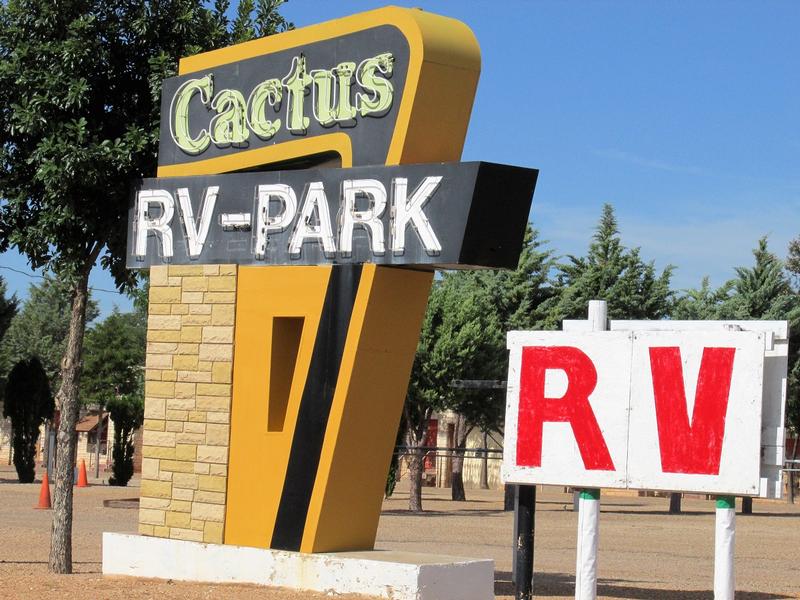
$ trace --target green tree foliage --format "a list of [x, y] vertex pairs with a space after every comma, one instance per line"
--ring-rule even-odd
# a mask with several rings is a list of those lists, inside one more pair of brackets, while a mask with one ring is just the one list
[[[41, 362], [53, 389], [57, 389], [60, 381], [60, 362], [65, 350], [69, 329], [71, 305], [70, 288], [52, 277], [47, 277], [40, 283], [30, 285], [27, 299], [19, 312], [13, 319], [0, 348], [0, 376], [7, 374], [11, 366], [24, 359], [34, 356]], [[90, 298], [87, 305], [87, 321], [93, 321], [99, 313], [96, 302]]]
[[800, 283], [800, 236], [791, 241], [788, 248], [788, 254], [785, 266], [790, 275], [793, 278], [796, 288], [798, 283]]
[[84, 354], [84, 373], [81, 385], [81, 398], [84, 403], [95, 403], [108, 408], [115, 426], [112, 454], [113, 464], [113, 474], [109, 481], [110, 485], [126, 486], [133, 474], [133, 433], [142, 424], [144, 403], [144, 384], [142, 375], [145, 361], [146, 327], [147, 316], [146, 311], [138, 310], [132, 313], [121, 313], [116, 310], [103, 321], [87, 332]]
[[[116, 486], [126, 486], [133, 474], [134, 432], [142, 425], [144, 414], [144, 399], [140, 391], [135, 391], [131, 393], [114, 397], [108, 401], [107, 407], [115, 426], [114, 434], [112, 475], [109, 479], [109, 484]], [[137, 390], [141, 390], [144, 385], [138, 384]]]
[[623, 247], [612, 205], [604, 204], [602, 215], [586, 257], [568, 256], [568, 262], [558, 266], [556, 294], [550, 304], [547, 322], [548, 328], [558, 328], [563, 319], [585, 318], [589, 300], [606, 300], [608, 307], [609, 318], [632, 319], [659, 319], [670, 315], [673, 293], [670, 289], [670, 281], [673, 268], [669, 266], [658, 275], [653, 262], [646, 263], [641, 259], [639, 248], [629, 249]]
[[5, 336], [10, 325], [18, 310], [18, 301], [15, 294], [8, 298], [6, 296], [7, 290], [6, 281], [0, 276], [0, 402], [3, 402], [3, 393], [5, 385], [6, 376], [12, 363], [8, 361], [4, 351], [5, 347], [3, 343]]
[[494, 287], [497, 292], [494, 300], [505, 331], [516, 329], [543, 329], [547, 317], [546, 308], [557, 293], [552, 284], [551, 272], [556, 265], [552, 250], [545, 248], [545, 243], [539, 239], [538, 231], [528, 225], [518, 266], [515, 270], [486, 271], [498, 280]]
[[[426, 438], [428, 422], [434, 411], [452, 410], [460, 416], [455, 445], [460, 449], [454, 462], [455, 482], [459, 481], [460, 467], [467, 435], [476, 427], [484, 431], [502, 429], [504, 394], [498, 390], [469, 391], [453, 388], [453, 381], [460, 379], [505, 379], [507, 360], [505, 345], [506, 330], [516, 327], [540, 327], [543, 315], [540, 306], [554, 294], [548, 278], [552, 263], [551, 252], [542, 249], [535, 230], [528, 228], [518, 267], [511, 271], [460, 271], [444, 273], [434, 284], [429, 300], [405, 405], [406, 442], [411, 454], [410, 463], [412, 482], [410, 510], [421, 510], [418, 480], [421, 476], [423, 452], [419, 450]], [[454, 498], [463, 500], [463, 487], [456, 483], [454, 487]]]
[[735, 267], [737, 277], [731, 282], [734, 292], [722, 308], [723, 318], [732, 319], [756, 319], [771, 320], [775, 319], [788, 320], [791, 326], [797, 325], [800, 318], [800, 299], [792, 289], [782, 261], [769, 251], [767, 237], [759, 239], [757, 247], [753, 251], [755, 262], [752, 267]]
[[[178, 58], [225, 45], [231, 36], [221, 1], [211, 10], [200, 0], [62, 0], [8, 0], [0, 4], [0, 194], [0, 252], [12, 245], [27, 257], [32, 267], [48, 267], [72, 287], [70, 326], [57, 400], [61, 413], [55, 481], [53, 535], [49, 567], [52, 572], [71, 573], [72, 465], [67, 462], [75, 453], [74, 429], [78, 416], [78, 400], [89, 272], [97, 261], [110, 270], [119, 286], [131, 286], [135, 277], [125, 269], [127, 208], [131, 180], [155, 174], [159, 129], [160, 81], [176, 72]], [[270, 23], [266, 15], [259, 22]]]
[[114, 397], [140, 393], [141, 378], [140, 374], [145, 362], [146, 315], [140, 312], [122, 313], [115, 309], [108, 317], [87, 332], [84, 353], [84, 371], [81, 384], [81, 402], [105, 405]]
[[708, 277], [704, 277], [700, 288], [684, 290], [682, 294], [675, 302], [671, 316], [674, 320], [715, 320], [720, 319], [726, 305], [730, 298], [733, 287], [733, 282], [729, 281], [716, 290], [712, 289]]
[[789, 382], [787, 397], [787, 423], [796, 430], [800, 429], [800, 400], [797, 395], [800, 388], [800, 362], [798, 355], [798, 348], [800, 344], [800, 297], [792, 288], [782, 261], [769, 251], [766, 237], [760, 239], [757, 246], [753, 251], [755, 261], [753, 267], [739, 267], [735, 269], [737, 276], [732, 282], [734, 292], [721, 311], [721, 318], [736, 319], [788, 320], [790, 329]]
[[16, 314], [18, 309], [18, 300], [15, 294], [7, 298], [7, 285], [4, 279], [0, 276], [0, 341], [1, 343], [7, 330], [13, 318]]
[[[230, 26], [225, 22], [223, 29], [230, 32], [227, 43], [239, 43], [293, 29], [294, 25], [283, 18], [278, 11], [284, 0], [240, 0], [237, 7], [236, 16]], [[224, 15], [229, 5], [228, 0], [218, 0], [215, 4], [215, 13]]]
[[46, 374], [39, 360], [35, 357], [30, 357], [15, 364], [10, 373], [5, 388], [5, 398], [3, 416], [11, 419], [12, 429], [12, 443], [14, 451], [14, 463], [20, 483], [33, 483], [35, 475], [35, 453], [40, 427], [46, 419], [52, 418], [54, 408], [53, 399]]

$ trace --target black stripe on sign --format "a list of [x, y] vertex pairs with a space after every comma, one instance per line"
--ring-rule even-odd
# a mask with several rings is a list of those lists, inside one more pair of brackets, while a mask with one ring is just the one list
[[333, 265], [316, 339], [301, 401], [290, 453], [287, 470], [270, 547], [274, 549], [298, 551], [301, 544], [310, 501], [319, 465], [321, 452], [349, 327], [362, 269], [361, 265]]

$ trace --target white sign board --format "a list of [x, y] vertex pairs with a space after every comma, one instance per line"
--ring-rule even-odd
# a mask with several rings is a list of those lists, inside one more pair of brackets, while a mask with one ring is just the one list
[[510, 354], [503, 468], [504, 481], [514, 483], [686, 491], [739, 495], [759, 494], [763, 375], [766, 335], [762, 332], [712, 331], [510, 332], [508, 339]]
[[[733, 331], [751, 331], [764, 333], [766, 345], [763, 378], [761, 436], [761, 475], [759, 495], [766, 498], [780, 498], [782, 494], [782, 470], [785, 453], [785, 414], [787, 387], [789, 332], [788, 321], [679, 321], [651, 320], [645, 321], [609, 320], [609, 329], [613, 331]], [[566, 320], [563, 325], [565, 331], [587, 330], [588, 321]]]

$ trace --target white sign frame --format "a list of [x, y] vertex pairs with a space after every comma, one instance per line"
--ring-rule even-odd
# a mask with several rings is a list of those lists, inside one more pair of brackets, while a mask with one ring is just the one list
[[[779, 341], [789, 339], [786, 322], [755, 322], [611, 321], [612, 331], [589, 333], [594, 327], [589, 321], [564, 321], [564, 332], [509, 332], [510, 359], [504, 452], [503, 480], [512, 483], [535, 483], [595, 487], [672, 490], [722, 494], [780, 496], [780, 484], [775, 485], [759, 464], [759, 454], [780, 465], [783, 454], [780, 433], [785, 403], [786, 346]], [[636, 364], [633, 348], [637, 338], [645, 338], [650, 345], [685, 346], [690, 339], [695, 346], [705, 337], [711, 344], [738, 345], [734, 340], [749, 340], [749, 358], [737, 350], [732, 386], [748, 398], [770, 398], [768, 403], [750, 400], [748, 408], [729, 405], [724, 448], [719, 476], [658, 472], [651, 465], [659, 465], [657, 431], [651, 409], [649, 416], [640, 407], [653, 404], [650, 372], [641, 373], [643, 364]], [[614, 392], [614, 404], [626, 403], [632, 427], [625, 421], [624, 426], [631, 431], [640, 429], [642, 418], [650, 420], [643, 433], [624, 434], [632, 436], [650, 435], [655, 439], [651, 451], [631, 454], [631, 445], [642, 447], [643, 440], [624, 439], [624, 452], [620, 448], [619, 425], [606, 418], [596, 398], [590, 401], [614, 462], [615, 471], [588, 471], [583, 465], [569, 424], [546, 422], [541, 434], [543, 463], [537, 468], [518, 466], [516, 458], [520, 369], [522, 347], [543, 345], [574, 346], [586, 351], [597, 366], [599, 395], [617, 385], [625, 393]], [[698, 355], [691, 359], [684, 357], [686, 395], [690, 416], [700, 359]], [[651, 391], [645, 402], [630, 397], [631, 387]], [[759, 451], [766, 441], [771, 442], [768, 452]], [[559, 392], [545, 394], [546, 398], [559, 398]], [[602, 349], [603, 339], [610, 346], [620, 347]], [[765, 424], [763, 428], [753, 428], [753, 422]], [[545, 379], [544, 387], [556, 385]]]
[[[749, 321], [745, 320], [715, 320], [701, 321], [679, 320], [609, 320], [609, 330], [614, 331], [738, 331], [761, 332], [765, 334], [765, 356], [763, 376], [760, 464], [760, 484], [757, 496], [762, 498], [779, 499], [783, 497], [782, 469], [784, 464], [786, 431], [785, 426], [788, 377], [789, 329], [788, 321], [782, 320]], [[563, 331], [585, 330], [587, 321], [575, 320], [564, 320]]]

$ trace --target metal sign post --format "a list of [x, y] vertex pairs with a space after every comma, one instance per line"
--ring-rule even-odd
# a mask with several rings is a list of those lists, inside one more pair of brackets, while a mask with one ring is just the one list
[[534, 550], [536, 485], [515, 485], [514, 547], [514, 557], [512, 578], [515, 585], [515, 600], [531, 600], [533, 596], [533, 566]]

